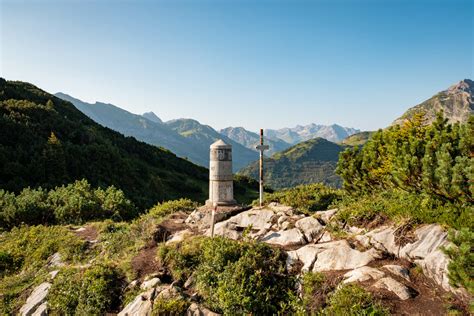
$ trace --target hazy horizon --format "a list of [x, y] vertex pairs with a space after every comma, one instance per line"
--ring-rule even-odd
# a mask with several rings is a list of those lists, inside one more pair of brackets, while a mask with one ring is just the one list
[[135, 1], [10, 1], [0, 0], [1, 29], [0, 76], [10, 80], [28, 81], [51, 93], [63, 92], [88, 103], [102, 102], [112, 104], [136, 114], [152, 111], [164, 121], [181, 118], [193, 118], [216, 129], [241, 126], [251, 131], [261, 128], [275, 129], [313, 123], [326, 125], [335, 124], [365, 130], [373, 130], [387, 126], [406, 110], [463, 79], [473, 79], [473, 6], [471, 1], [386, 1], [382, 3], [370, 1], [262, 1], [257, 3], [246, 1]]

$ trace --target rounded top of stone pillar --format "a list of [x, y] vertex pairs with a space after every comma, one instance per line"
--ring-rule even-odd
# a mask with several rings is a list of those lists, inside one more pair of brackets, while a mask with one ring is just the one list
[[220, 149], [230, 149], [233, 147], [230, 145], [225, 143], [223, 140], [220, 139], [218, 140], [212, 144], [210, 146], [211, 149], [219, 148]]

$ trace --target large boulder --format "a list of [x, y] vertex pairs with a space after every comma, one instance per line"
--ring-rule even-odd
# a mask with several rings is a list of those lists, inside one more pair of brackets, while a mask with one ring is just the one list
[[308, 242], [311, 242], [315, 240], [318, 240], [324, 230], [324, 226], [320, 224], [318, 220], [316, 218], [310, 217], [306, 217], [299, 220], [295, 223], [295, 227], [299, 229], [303, 233], [305, 237]]
[[286, 231], [269, 232], [260, 240], [264, 242], [273, 245], [277, 245], [285, 247], [297, 246], [306, 244], [305, 238], [302, 232], [296, 228], [285, 230]]
[[369, 250], [362, 252], [356, 249], [351, 248], [347, 241], [337, 243], [331, 242], [324, 244], [330, 246], [329, 248], [319, 253], [313, 267], [313, 272], [337, 270], [346, 270], [358, 268], [366, 265], [375, 259], [381, 258], [381, 253], [373, 248]]
[[[367, 237], [370, 244], [372, 244], [375, 248], [398, 256], [400, 246], [397, 245], [395, 241], [395, 233], [394, 235], [395, 229], [392, 227], [383, 226], [365, 234], [365, 237]], [[363, 243], [361, 238], [357, 239]]]
[[45, 302], [50, 288], [52, 284], [48, 282], [44, 282], [37, 286], [30, 295], [27, 299], [25, 304], [20, 308], [20, 314], [27, 316], [31, 315]]

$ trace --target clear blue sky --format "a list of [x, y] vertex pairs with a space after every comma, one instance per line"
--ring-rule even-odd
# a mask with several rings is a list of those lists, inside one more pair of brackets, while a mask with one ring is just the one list
[[229, 126], [243, 126], [249, 129], [286, 127], [314, 122], [324, 124], [335, 123], [368, 130], [384, 127], [407, 109], [464, 78], [473, 78], [474, 52], [473, 1], [446, 0], [442, 1], [361, 1], [203, 1], [131, 1], [42, 1], [0, 0], [1, 21], [0, 76], [10, 80], [28, 81], [52, 93], [61, 91], [89, 102], [101, 101], [114, 104], [135, 113], [152, 111], [165, 120], [189, 116], [217, 128]]

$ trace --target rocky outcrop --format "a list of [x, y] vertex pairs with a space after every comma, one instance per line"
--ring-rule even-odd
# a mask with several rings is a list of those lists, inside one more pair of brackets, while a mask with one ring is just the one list
[[295, 227], [301, 231], [304, 235], [306, 239], [306, 241], [311, 242], [314, 240], [318, 240], [320, 236], [324, 230], [324, 226], [320, 224], [318, 220], [316, 218], [310, 217], [306, 217], [299, 220], [295, 223]]
[[292, 229], [274, 232], [268, 232], [260, 241], [273, 245], [277, 245], [287, 247], [302, 245], [306, 244], [306, 241], [302, 232], [297, 228]]
[[29, 296], [26, 301], [26, 303], [22, 306], [20, 310], [20, 314], [26, 316], [32, 315], [38, 310], [39, 313], [42, 313], [39, 309], [44, 310], [46, 306], [43, 306], [43, 303], [45, 303], [48, 292], [52, 284], [48, 282], [44, 282], [37, 286]]
[[364, 252], [362, 252], [356, 249], [352, 249], [349, 245], [347, 241], [335, 243], [330, 242], [326, 244], [334, 244], [327, 249], [318, 254], [313, 267], [313, 272], [329, 271], [334, 270], [343, 270], [359, 268], [366, 265], [375, 259], [381, 258], [381, 253], [373, 248]]

